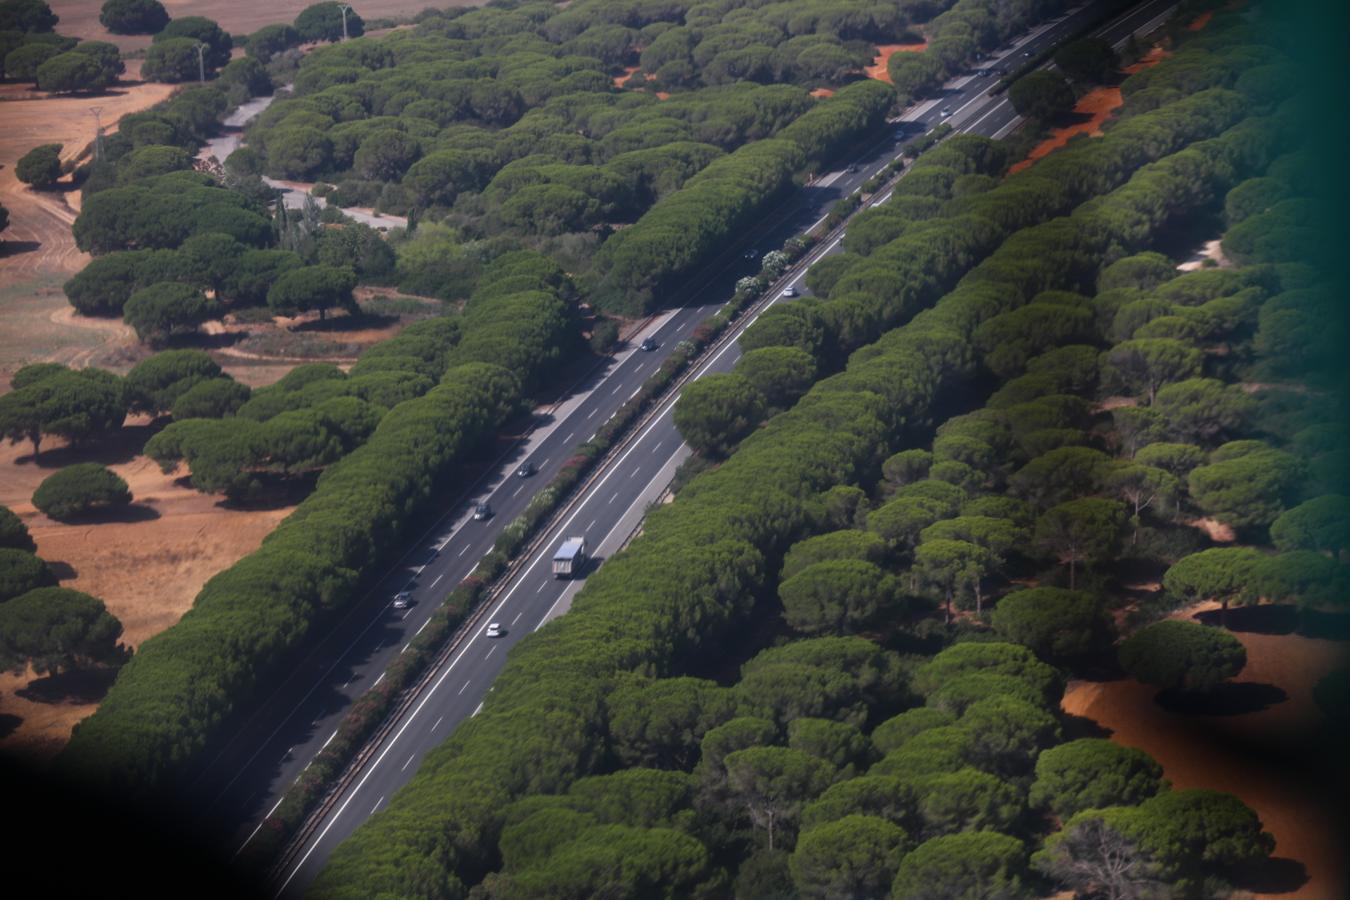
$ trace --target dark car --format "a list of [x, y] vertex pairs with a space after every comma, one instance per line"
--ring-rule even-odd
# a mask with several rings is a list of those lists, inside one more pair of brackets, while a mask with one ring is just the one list
[[537, 470], [536, 466], [531, 462], [525, 462], [519, 466], [515, 473], [516, 476], [520, 478], [527, 478], [535, 474]]
[[397, 593], [394, 597], [392, 603], [392, 607], [397, 610], [401, 610], [408, 609], [412, 602], [412, 595], [410, 591], [404, 590]]
[[492, 517], [493, 512], [489, 504], [484, 502], [476, 504], [473, 511], [473, 519], [481, 521]]
[[640, 344], [640, 350], [649, 352], [657, 349], [659, 345], [652, 337], [646, 337]]
[[756, 260], [759, 256], [758, 249], [752, 248], [746, 251], [743, 255], [744, 259], [749, 260]]

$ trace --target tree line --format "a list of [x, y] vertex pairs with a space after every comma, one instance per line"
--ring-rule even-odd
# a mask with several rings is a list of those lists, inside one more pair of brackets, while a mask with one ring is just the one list
[[[1210, 84], [1207, 89], [1145, 113], [1127, 115], [1100, 140], [1071, 146], [999, 183], [988, 177], [1008, 164], [1004, 146], [969, 134], [958, 136], [921, 155], [887, 203], [857, 215], [844, 240], [845, 252], [814, 266], [807, 280], [815, 296], [769, 309], [739, 340], [745, 356], [735, 372], [702, 380], [683, 396], [676, 410], [684, 436], [695, 449], [720, 457], [780, 404], [767, 402], [766, 394], [782, 394], [774, 382], [800, 371], [830, 372], [854, 351], [932, 302], [1016, 229], [1063, 214], [1092, 194], [1115, 186], [1151, 159], [1238, 120], [1245, 109], [1241, 95]], [[1061, 239], [1048, 235], [1036, 246], [1028, 235], [1021, 238], [1027, 258], [1064, 256]], [[964, 301], [978, 309], [999, 303], [998, 293], [987, 290]], [[1233, 66], [1208, 66], [1220, 86], [1238, 77]], [[772, 369], [759, 361], [770, 349], [781, 361]], [[1021, 335], [1022, 321], [1012, 320], [1005, 330]]]
[[631, 226], [615, 234], [597, 253], [590, 294], [601, 308], [634, 312], [647, 311], [657, 306], [684, 277], [724, 251], [730, 238], [761, 217], [768, 204], [789, 188], [793, 175], [805, 166], [826, 161], [882, 123], [894, 97], [887, 85], [868, 81], [847, 86], [768, 140], [750, 144], [709, 165], [679, 190], [660, 201]]
[[[97, 713], [80, 723], [59, 762], [68, 773], [141, 799], [171, 788], [191, 768], [231, 714], [253, 699], [272, 673], [283, 670], [308, 637], [362, 596], [368, 579], [400, 546], [409, 523], [455, 488], [461, 465], [521, 409], [529, 388], [548, 378], [577, 344], [573, 299], [567, 279], [555, 264], [529, 252], [501, 257], [486, 272], [462, 322], [436, 318], [372, 349], [345, 378], [328, 367], [301, 367], [276, 386], [259, 390], [230, 417], [189, 419], [170, 426], [147, 447], [166, 462], [185, 457], [195, 467], [205, 460], [228, 476], [254, 459], [256, 438], [272, 460], [278, 424], [314, 420], [326, 431], [333, 416], [356, 411], [382, 388], [394, 406], [380, 417], [355, 415], [352, 420], [373, 428], [359, 445], [325, 468], [313, 491], [255, 552], [209, 580], [181, 622], [145, 642], [133, 662], [122, 670]], [[301, 428], [296, 450], [304, 465], [313, 462], [314, 435]]]

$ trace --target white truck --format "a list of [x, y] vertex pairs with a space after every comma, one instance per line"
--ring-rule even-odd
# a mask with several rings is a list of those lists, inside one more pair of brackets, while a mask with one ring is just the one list
[[586, 540], [582, 537], [572, 537], [566, 539], [555, 553], [552, 562], [552, 571], [556, 578], [572, 578], [580, 575], [584, 567], [586, 558]]

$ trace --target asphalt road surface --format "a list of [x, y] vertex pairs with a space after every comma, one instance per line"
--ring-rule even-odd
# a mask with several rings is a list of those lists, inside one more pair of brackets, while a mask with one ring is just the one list
[[[448, 499], [444, 518], [414, 546], [365, 601], [352, 610], [212, 759], [193, 789], [202, 818], [233, 851], [243, 848], [284, 792], [331, 737], [351, 700], [379, 681], [385, 669], [429, 619], [437, 605], [491, 547], [501, 529], [524, 509], [535, 491], [556, 473], [575, 447], [589, 438], [641, 385], [679, 341], [723, 303], [736, 279], [759, 268], [742, 254], [746, 247], [773, 248], [816, 224], [836, 200], [847, 195], [899, 156], [905, 143], [944, 120], [960, 131], [1002, 138], [1020, 122], [1004, 95], [989, 97], [999, 66], [1017, 67], [1025, 57], [1062, 40], [1093, 12], [1089, 3], [1059, 21], [1042, 24], [980, 64], [979, 70], [949, 82], [940, 95], [909, 108], [898, 126], [846, 168], [823, 175], [765, 218], [764, 225], [727, 253], [689, 293], [685, 306], [654, 318], [630, 346], [587, 377], [562, 404], [537, 414], [537, 426], [469, 493]], [[513, 642], [566, 610], [583, 582], [554, 579], [548, 561], [564, 537], [584, 536], [597, 565], [627, 540], [689, 452], [672, 423], [670, 399], [506, 587], [483, 622], [498, 622], [505, 633], [497, 639], [474, 633], [445, 664], [315, 830], [275, 889], [297, 895], [319, 872], [331, 851], [413, 776], [423, 755], [479, 709]], [[1099, 31], [1117, 43], [1162, 24], [1175, 0], [1156, 0], [1142, 4]], [[837, 238], [810, 253], [773, 287], [775, 302], [791, 302], [780, 293], [788, 287], [805, 294], [802, 278], [813, 263], [840, 249]], [[740, 355], [733, 340], [700, 366], [697, 375], [731, 370]], [[471, 519], [476, 502], [488, 502], [496, 514], [485, 522]], [[406, 588], [414, 603], [408, 610], [392, 609], [393, 594]], [[522, 462], [534, 463], [537, 473], [524, 479], [513, 474]], [[634, 349], [643, 337], [655, 338], [656, 351]], [[752, 320], [733, 326], [738, 335]]]

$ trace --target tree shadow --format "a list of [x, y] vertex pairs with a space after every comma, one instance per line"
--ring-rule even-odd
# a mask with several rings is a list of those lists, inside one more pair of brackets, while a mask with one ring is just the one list
[[159, 511], [147, 504], [133, 503], [120, 507], [106, 507], [94, 509], [75, 515], [59, 519], [62, 524], [73, 525], [129, 524], [156, 520], [161, 517]]
[[116, 677], [118, 669], [110, 667], [92, 667], [88, 669], [78, 669], [38, 678], [14, 693], [32, 702], [49, 704], [64, 703], [86, 704], [98, 702], [104, 697]]
[[24, 720], [19, 716], [7, 713], [0, 713], [0, 739], [5, 738], [14, 733]]
[[35, 251], [42, 247], [41, 242], [25, 240], [14, 240], [6, 239], [0, 242], [0, 258], [5, 258]]
[[78, 577], [78, 571], [67, 562], [61, 561], [44, 560], [49, 570], [58, 581], [65, 581]]
[[198, 331], [185, 334], [175, 335], [169, 340], [163, 343], [165, 348], [184, 349], [219, 350], [229, 348], [248, 337], [247, 332], [227, 331], [215, 333], [209, 333]]
[[1063, 713], [1061, 717], [1065, 742], [1085, 738], [1109, 738], [1114, 731], [1090, 718], [1067, 713]]
[[1233, 632], [1254, 633], [1270, 635], [1285, 635], [1294, 633], [1298, 629], [1299, 615], [1297, 608], [1291, 605], [1264, 605], [1230, 608], [1225, 615], [1224, 610], [1208, 610], [1196, 614], [1194, 618], [1203, 624], [1224, 627]]
[[1230, 716], [1246, 714], [1263, 710], [1288, 699], [1287, 693], [1276, 685], [1248, 682], [1227, 682], [1207, 692], [1191, 692], [1172, 690], [1164, 690], [1155, 697], [1155, 703], [1170, 712], [1195, 716]]
[[35, 463], [41, 469], [56, 469], [83, 462], [94, 462], [104, 465], [127, 463], [141, 454], [146, 442], [167, 424], [167, 418], [150, 423], [126, 425], [78, 444], [44, 448], [36, 459], [31, 453], [16, 457], [15, 464]]
[[1240, 867], [1234, 872], [1234, 883], [1246, 890], [1259, 894], [1274, 894], [1291, 893], [1297, 890], [1310, 880], [1304, 863], [1294, 859], [1282, 857], [1270, 857], [1248, 865]]
[[1312, 610], [1304, 610], [1302, 616], [1302, 620], [1297, 631], [1300, 636], [1342, 641], [1350, 641], [1350, 615]]
[[[312, 493], [320, 473], [316, 471], [287, 476], [270, 473], [257, 473], [257, 489], [241, 497], [226, 497], [217, 504], [220, 508], [236, 510], [263, 511], [277, 509], [298, 504]], [[177, 479], [189, 488], [195, 490], [187, 479]]]
[[289, 330], [295, 333], [326, 332], [339, 332], [355, 330], [376, 329], [389, 327], [400, 321], [398, 316], [367, 312], [334, 315], [330, 313], [326, 318], [309, 320], [292, 326]]

